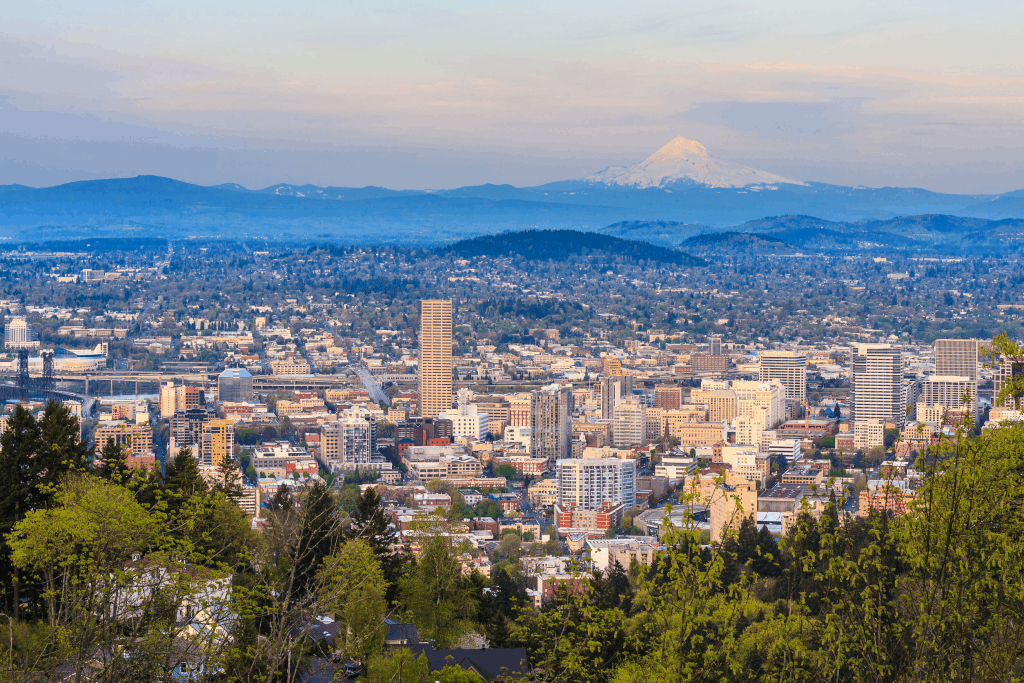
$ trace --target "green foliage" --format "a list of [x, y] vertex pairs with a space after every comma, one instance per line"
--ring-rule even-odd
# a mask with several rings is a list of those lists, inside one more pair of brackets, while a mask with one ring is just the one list
[[464, 543], [453, 540], [452, 526], [445, 520], [435, 517], [413, 525], [413, 530], [419, 533], [421, 552], [417, 563], [401, 581], [402, 602], [412, 615], [418, 628], [441, 648], [453, 646], [471, 627], [479, 593], [462, 572], [459, 555], [469, 549]]
[[640, 241], [628, 240], [592, 232], [581, 232], [573, 230], [525, 230], [477, 237], [460, 241], [443, 249], [443, 253], [466, 257], [479, 256], [502, 256], [515, 255], [530, 259], [563, 261], [589, 255], [599, 258], [608, 259], [610, 255], [629, 261], [641, 260], [690, 266], [706, 265], [705, 261], [686, 253]]
[[518, 477], [518, 472], [515, 467], [507, 463], [503, 463], [494, 468], [494, 473], [496, 477], [503, 477], [510, 480]]

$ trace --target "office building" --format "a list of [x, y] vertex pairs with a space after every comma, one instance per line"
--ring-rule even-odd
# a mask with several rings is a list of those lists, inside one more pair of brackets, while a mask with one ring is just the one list
[[169, 419], [179, 410], [184, 410], [185, 396], [185, 386], [175, 386], [173, 382], [168, 382], [160, 387], [160, 417], [163, 419]]
[[509, 426], [518, 427], [528, 427], [530, 424], [530, 418], [532, 398], [530, 394], [516, 394], [507, 396], [509, 408]]
[[39, 342], [35, 340], [32, 328], [23, 317], [14, 317], [5, 326], [4, 344], [7, 349], [14, 350], [38, 348]]
[[[1022, 397], [1024, 397], [1024, 363], [1014, 361], [1007, 359], [1001, 359], [997, 365], [994, 372], [992, 402], [995, 407], [1015, 408], [1020, 407]], [[1004, 388], [1008, 387], [1007, 395], [1001, 399]]]
[[[950, 376], [934, 375], [926, 378], [920, 385], [920, 393], [916, 401], [917, 411], [916, 417], [920, 421], [936, 424], [948, 417], [948, 421], [953, 421], [947, 413], [962, 413], [974, 420], [977, 418], [977, 388], [976, 381], [966, 376]], [[964, 400], [965, 396], [970, 396], [968, 400]]]
[[550, 462], [571, 456], [571, 424], [570, 417], [571, 387], [553, 384], [531, 394], [531, 406], [530, 423], [531, 433], [530, 456], [545, 458]]
[[934, 344], [935, 356], [935, 376], [953, 376], [966, 377], [977, 382], [978, 376], [978, 354], [979, 344], [977, 339], [937, 339]]
[[[883, 425], [887, 422], [894, 424], [896, 428], [902, 427], [906, 419], [905, 405], [903, 401], [902, 376], [903, 378], [901, 349], [885, 344], [858, 344], [853, 347], [852, 362], [852, 374], [854, 394], [854, 419], [855, 437], [863, 443], [864, 441], [855, 435], [861, 422], [880, 420]], [[870, 447], [884, 445], [880, 442]], [[877, 433], [872, 429], [871, 434]]]
[[708, 355], [713, 356], [722, 356], [722, 338], [718, 335], [710, 335], [708, 338]]
[[253, 379], [250, 373], [243, 368], [227, 368], [218, 376], [218, 402], [223, 403], [227, 402], [238, 403], [244, 403], [250, 401], [253, 396]]
[[645, 418], [645, 408], [637, 399], [631, 398], [619, 402], [615, 408], [612, 429], [613, 440], [616, 447], [624, 448], [644, 443], [646, 435]]
[[757, 382], [742, 380], [737, 380], [731, 383], [731, 390], [736, 394], [737, 400], [736, 416], [747, 415], [752, 416], [762, 409], [766, 412], [766, 419], [770, 429], [785, 421], [785, 410], [786, 402], [785, 388], [779, 380], [774, 380]]
[[369, 465], [374, 449], [374, 424], [354, 413], [345, 412], [337, 420], [324, 423], [321, 434], [321, 455], [332, 472], [354, 470], [363, 465]]
[[635, 506], [636, 461], [629, 459], [607, 458], [584, 458], [580, 459], [558, 459], [556, 471], [558, 483], [557, 503], [562, 509], [575, 508], [586, 510], [597, 510], [605, 506], [614, 506], [623, 505], [627, 508]]
[[807, 360], [805, 355], [787, 351], [763, 351], [760, 356], [759, 381], [764, 382], [778, 380], [785, 388], [785, 399], [806, 402], [806, 370]]
[[126, 455], [141, 456], [149, 454], [152, 450], [152, 431], [149, 426], [129, 424], [118, 421], [99, 422], [92, 432], [97, 453], [103, 449], [111, 439]]
[[479, 412], [477, 406], [472, 403], [472, 392], [466, 388], [462, 388], [458, 393], [458, 407], [453, 410], [449, 409], [440, 413], [439, 418], [450, 420], [452, 424], [452, 435], [456, 438], [467, 439], [471, 442], [481, 442], [485, 440], [489, 430], [489, 423], [490, 419], [487, 413]]
[[679, 386], [665, 385], [655, 387], [655, 407], [665, 410], [674, 410], [679, 409], [682, 404], [682, 390]]
[[424, 417], [436, 417], [443, 411], [451, 409], [452, 403], [453, 370], [452, 353], [452, 302], [448, 300], [421, 300], [421, 307], [419, 342], [419, 389], [418, 406], [419, 414]]
[[212, 419], [203, 425], [203, 439], [201, 451], [201, 460], [205, 464], [217, 467], [226, 460], [233, 458], [234, 438], [234, 421], [224, 419]]
[[605, 376], [600, 379], [600, 401], [601, 419], [609, 420], [614, 418], [615, 406], [622, 400], [632, 395], [632, 376], [623, 375]]

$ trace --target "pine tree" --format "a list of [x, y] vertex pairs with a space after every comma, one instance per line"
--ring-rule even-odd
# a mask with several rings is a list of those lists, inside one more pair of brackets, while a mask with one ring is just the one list
[[397, 586], [405, 560], [402, 554], [393, 550], [397, 543], [397, 538], [383, 509], [380, 497], [375, 488], [370, 487], [359, 497], [356, 509], [351, 513], [350, 524], [345, 532], [346, 537], [362, 539], [368, 543], [380, 564], [388, 585], [388, 595], [389, 601], [395, 597]]
[[115, 443], [114, 438], [108, 438], [100, 453], [101, 463], [97, 473], [103, 478], [121, 485], [128, 485], [131, 478], [131, 473], [124, 449]]
[[35, 484], [36, 475], [34, 458], [39, 449], [40, 431], [35, 417], [19, 404], [8, 418], [6, 429], [0, 440], [0, 540], [0, 576], [8, 596], [8, 608], [13, 617], [17, 618], [19, 609], [19, 572], [11, 563], [11, 552], [6, 540], [16, 523], [22, 520], [27, 512], [37, 508], [42, 501]]
[[171, 461], [165, 465], [165, 472], [163, 481], [165, 492], [180, 500], [185, 500], [197, 494], [205, 494], [208, 490], [208, 486], [200, 474], [197, 463], [189, 448], [184, 448], [179, 451]]
[[51, 500], [62, 477], [69, 471], [84, 471], [92, 455], [92, 450], [80, 440], [80, 423], [67, 407], [55, 400], [49, 400], [38, 422], [40, 435], [38, 452], [35, 459], [35, 470], [37, 474], [37, 488], [47, 497], [47, 503]]
[[295, 552], [295, 578], [292, 587], [293, 599], [298, 600], [310, 589], [324, 558], [332, 554], [340, 537], [337, 516], [337, 506], [333, 496], [322, 482], [316, 481], [307, 490], [302, 500], [300, 530]]

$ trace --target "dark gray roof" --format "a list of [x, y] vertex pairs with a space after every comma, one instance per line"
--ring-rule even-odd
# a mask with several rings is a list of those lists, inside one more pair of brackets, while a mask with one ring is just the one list
[[437, 671], [449, 665], [458, 666], [467, 670], [475, 670], [489, 680], [493, 680], [506, 676], [525, 676], [529, 670], [527, 648], [456, 649], [444, 650], [434, 650], [429, 643], [410, 648], [416, 657], [421, 653], [426, 655], [431, 672]]

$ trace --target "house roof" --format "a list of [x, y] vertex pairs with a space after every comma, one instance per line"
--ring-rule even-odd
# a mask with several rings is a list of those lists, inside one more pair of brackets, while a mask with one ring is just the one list
[[410, 648], [416, 657], [421, 653], [426, 656], [431, 671], [437, 671], [449, 665], [458, 666], [466, 670], [473, 670], [489, 680], [511, 675], [522, 676], [528, 673], [529, 668], [526, 648], [457, 649], [443, 650], [435, 650], [429, 643]]

